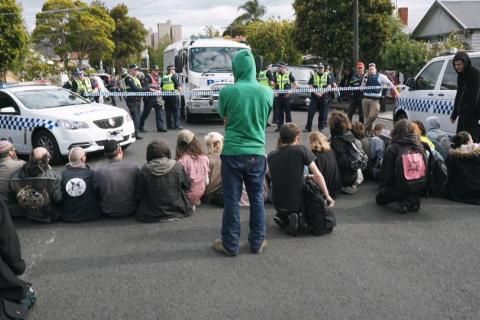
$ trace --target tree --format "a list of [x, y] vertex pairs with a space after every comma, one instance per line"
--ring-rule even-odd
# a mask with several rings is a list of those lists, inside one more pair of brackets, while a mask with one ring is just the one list
[[112, 64], [118, 69], [128, 64], [131, 57], [137, 55], [144, 50], [144, 41], [148, 32], [141, 21], [135, 18], [128, 16], [128, 10], [127, 6], [123, 4], [119, 4], [110, 11], [110, 14], [114, 21], [115, 25], [115, 29], [112, 34], [113, 40], [115, 44], [115, 48], [112, 59]]
[[52, 66], [47, 63], [42, 55], [32, 49], [29, 49], [22, 62], [22, 72], [20, 73], [23, 80], [27, 80], [44, 79], [52, 73]]
[[0, 3], [0, 28], [0, 72], [5, 80], [6, 71], [14, 66], [16, 62], [18, 62], [26, 52], [28, 48], [28, 35], [23, 21], [20, 7], [15, 0], [2, 0]]
[[296, 64], [302, 61], [302, 53], [297, 49], [293, 40], [294, 24], [293, 22], [286, 20], [278, 20], [271, 18], [266, 21], [256, 21], [249, 24], [246, 29], [247, 41], [251, 47], [254, 54], [262, 56], [264, 58], [264, 62], [273, 63], [282, 60], [288, 63]]
[[160, 39], [159, 44], [157, 48], [153, 48], [149, 47], [148, 50], [149, 55], [150, 59], [150, 65], [157, 64], [162, 71], [163, 69], [163, 56], [165, 48], [173, 42], [169, 36], [166, 36], [162, 39]]
[[250, 0], [238, 7], [238, 10], [246, 11], [236, 18], [226, 29], [223, 34], [223, 36], [229, 36], [233, 37], [241, 35], [245, 35], [246, 30], [246, 26], [250, 23], [256, 21], [260, 21], [260, 19], [266, 12], [266, 7], [262, 5], [256, 0]]

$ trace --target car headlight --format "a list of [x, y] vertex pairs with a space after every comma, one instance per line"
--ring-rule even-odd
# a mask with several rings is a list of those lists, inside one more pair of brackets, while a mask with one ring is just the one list
[[126, 121], [129, 122], [133, 121], [133, 120], [130, 114], [127, 113], [126, 117]]
[[68, 120], [58, 120], [57, 123], [58, 126], [64, 129], [69, 130], [73, 130], [80, 129], [89, 128], [89, 127], [88, 123], [84, 122], [80, 122]]

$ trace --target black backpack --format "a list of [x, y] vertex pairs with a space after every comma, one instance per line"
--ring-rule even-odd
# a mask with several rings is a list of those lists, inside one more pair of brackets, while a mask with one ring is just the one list
[[362, 170], [362, 171], [366, 169], [368, 165], [368, 157], [363, 150], [361, 146], [361, 143], [357, 140], [354, 141], [349, 143], [346, 151], [345, 154], [346, 161], [349, 167], [353, 170], [358, 170], [358, 169]]
[[327, 203], [318, 185], [313, 180], [306, 180], [303, 187], [303, 195], [304, 201], [303, 206], [303, 210], [305, 221], [311, 232], [315, 235], [321, 236], [330, 233], [336, 225], [335, 213], [327, 208]]
[[411, 147], [404, 149], [402, 153], [397, 157], [395, 165], [395, 179], [396, 185], [400, 191], [409, 194], [415, 194], [423, 192], [427, 188], [428, 177], [426, 157], [424, 152], [419, 147], [412, 145]]
[[446, 186], [448, 179], [448, 172], [447, 167], [443, 158], [440, 153], [433, 149], [429, 149], [428, 166], [428, 178], [427, 195], [434, 196], [440, 196]]

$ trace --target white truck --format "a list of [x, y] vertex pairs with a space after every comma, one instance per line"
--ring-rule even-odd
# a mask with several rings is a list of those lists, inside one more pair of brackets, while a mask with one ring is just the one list
[[185, 96], [182, 100], [182, 106], [187, 123], [201, 116], [213, 116], [218, 117], [217, 111], [218, 103], [218, 94], [203, 94], [202, 90], [216, 90], [234, 82], [234, 78], [232, 70], [232, 61], [233, 57], [238, 51], [246, 49], [250, 50], [250, 47], [246, 44], [219, 38], [221, 39], [210, 39], [184, 40], [176, 42], [168, 46], [164, 51], [164, 74], [168, 65], [174, 65], [184, 91], [191, 92], [194, 94]]

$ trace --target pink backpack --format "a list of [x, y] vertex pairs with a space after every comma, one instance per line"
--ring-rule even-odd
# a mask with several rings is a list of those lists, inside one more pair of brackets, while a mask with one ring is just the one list
[[404, 192], [411, 193], [417, 193], [423, 191], [427, 185], [427, 170], [425, 154], [414, 146], [413, 148], [408, 149], [398, 157], [396, 164], [396, 183], [398, 188]]

